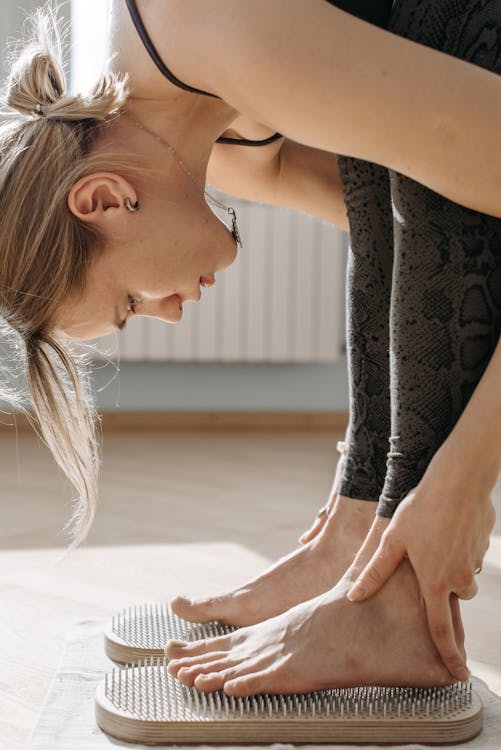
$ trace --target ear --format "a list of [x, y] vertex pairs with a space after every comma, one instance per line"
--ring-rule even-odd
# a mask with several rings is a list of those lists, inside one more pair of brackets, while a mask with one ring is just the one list
[[133, 205], [137, 199], [136, 193], [128, 181], [116, 174], [105, 172], [100, 172], [87, 175], [76, 182], [72, 187], [68, 195], [67, 204], [71, 212], [78, 218], [87, 223], [98, 224], [122, 217], [125, 210], [125, 200], [128, 196]]

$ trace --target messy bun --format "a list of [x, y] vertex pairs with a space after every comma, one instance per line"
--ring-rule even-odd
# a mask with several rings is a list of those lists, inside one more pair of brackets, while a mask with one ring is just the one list
[[25, 115], [38, 114], [45, 117], [60, 118], [70, 121], [89, 119], [102, 120], [119, 109], [127, 98], [126, 78], [113, 75], [105, 75], [88, 94], [68, 95], [66, 88], [66, 83], [62, 60], [63, 32], [61, 24], [57, 21], [55, 9], [50, 2], [28, 18], [28, 28], [27, 43], [23, 45], [13, 61], [4, 98], [6, 105]]
[[146, 171], [141, 165], [132, 163], [129, 156], [115, 153], [93, 153], [92, 148], [110, 117], [115, 116], [127, 98], [127, 77], [117, 75], [105, 75], [87, 95], [67, 94], [62, 57], [64, 28], [52, 3], [48, 2], [28, 19], [28, 36], [16, 47], [3, 98], [3, 107], [19, 114], [0, 126], [0, 334], [15, 338], [14, 354], [10, 363], [1, 362], [5, 382], [0, 387], [0, 399], [20, 408], [22, 400], [12, 385], [13, 368], [21, 364], [33, 410], [23, 409], [77, 490], [75, 510], [69, 524], [73, 523], [73, 547], [83, 541], [90, 527], [96, 507], [99, 458], [98, 422], [92, 401], [85, 367], [72, 351], [70, 342], [60, 341], [53, 333], [58, 312], [69, 295], [83, 293], [91, 253], [104, 242], [97, 229], [75, 217], [66, 204], [72, 185], [85, 175], [100, 171], [116, 170], [128, 177]]

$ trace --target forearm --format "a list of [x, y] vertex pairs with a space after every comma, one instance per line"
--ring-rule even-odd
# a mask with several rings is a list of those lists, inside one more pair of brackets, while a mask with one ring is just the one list
[[455, 457], [455, 465], [459, 466], [462, 473], [466, 472], [468, 476], [478, 479], [482, 484], [486, 482], [493, 487], [501, 469], [501, 338], [489, 364], [460, 418], [443, 446], [446, 451], [451, 450]]

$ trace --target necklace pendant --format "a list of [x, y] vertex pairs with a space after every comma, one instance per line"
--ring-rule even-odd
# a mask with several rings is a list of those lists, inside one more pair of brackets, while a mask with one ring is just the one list
[[228, 208], [228, 213], [231, 215], [232, 221], [231, 233], [235, 241], [240, 248], [243, 248], [241, 237], [238, 227], [237, 222], [236, 213], [233, 208]]

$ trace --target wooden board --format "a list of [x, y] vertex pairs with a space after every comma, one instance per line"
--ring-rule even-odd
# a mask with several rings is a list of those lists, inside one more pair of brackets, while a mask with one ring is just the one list
[[109, 626], [104, 633], [104, 646], [106, 655], [113, 661], [119, 664], [135, 664], [149, 656], [163, 656], [166, 643], [169, 639], [191, 641], [224, 635], [232, 632], [237, 628], [219, 622], [199, 623], [189, 622], [175, 615], [166, 604], [159, 602], [147, 602], [129, 607], [114, 615]]
[[217, 744], [268, 743], [447, 743], [464, 741], [472, 738], [480, 732], [482, 724], [482, 709], [480, 700], [469, 684], [459, 683], [450, 687], [425, 689], [364, 687], [324, 691], [292, 696], [259, 696], [241, 699], [230, 698], [220, 691], [206, 695], [183, 685], [167, 673], [167, 660], [153, 659], [149, 663], [128, 669], [114, 669], [96, 691], [95, 710], [97, 724], [106, 733], [121, 740], [151, 744], [202, 743]]

